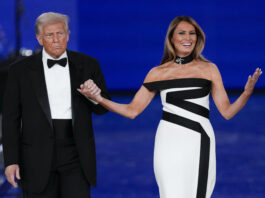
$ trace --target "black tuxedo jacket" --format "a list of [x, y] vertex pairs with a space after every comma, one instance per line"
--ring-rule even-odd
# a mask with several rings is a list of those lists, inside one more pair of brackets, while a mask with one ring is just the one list
[[[33, 192], [41, 192], [44, 188], [47, 182], [52, 165], [52, 158], [54, 147], [54, 134], [45, 80], [42, 58], [42, 53], [28, 57], [12, 65], [9, 72], [4, 99], [2, 124], [4, 157], [5, 166], [19, 163], [22, 180], [22, 186]], [[96, 59], [83, 54], [71, 51], [67, 51], [69, 63], [70, 77], [71, 84], [72, 118], [73, 133], [80, 160], [81, 165], [86, 178], [91, 185], [96, 185], [96, 166], [95, 143], [91, 117], [91, 113], [102, 114], [108, 111], [101, 106], [94, 104], [79, 93], [77, 90], [84, 81], [91, 79], [102, 89], [102, 95], [108, 98], [105, 82], [99, 65]]]

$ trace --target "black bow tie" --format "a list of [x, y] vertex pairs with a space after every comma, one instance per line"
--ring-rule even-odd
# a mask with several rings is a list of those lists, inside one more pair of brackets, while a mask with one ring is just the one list
[[67, 58], [63, 58], [59, 60], [55, 60], [49, 59], [47, 60], [47, 64], [50, 69], [52, 67], [56, 64], [58, 64], [64, 67], [66, 66], [67, 62]]

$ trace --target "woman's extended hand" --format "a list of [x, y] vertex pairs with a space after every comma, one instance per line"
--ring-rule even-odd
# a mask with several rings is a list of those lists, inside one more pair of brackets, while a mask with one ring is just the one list
[[77, 89], [80, 93], [86, 97], [96, 101], [97, 102], [101, 102], [103, 99], [101, 95], [100, 96], [101, 90], [96, 84], [95, 84], [93, 80], [90, 79], [84, 82], [84, 83], [80, 85], [80, 89]]
[[262, 73], [261, 69], [259, 68], [257, 68], [252, 76], [250, 75], [248, 78], [248, 80], [245, 86], [244, 92], [249, 95], [251, 95], [254, 89], [256, 83], [259, 78], [259, 77]]

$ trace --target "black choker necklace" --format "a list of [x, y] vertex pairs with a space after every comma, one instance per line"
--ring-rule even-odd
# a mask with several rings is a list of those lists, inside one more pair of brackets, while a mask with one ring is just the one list
[[182, 65], [185, 64], [190, 63], [193, 59], [193, 55], [191, 54], [185, 57], [180, 57], [176, 56], [175, 62], [178, 64]]

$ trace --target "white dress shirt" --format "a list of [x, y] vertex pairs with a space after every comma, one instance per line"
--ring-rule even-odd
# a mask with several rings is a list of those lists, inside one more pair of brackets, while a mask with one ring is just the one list
[[[42, 59], [44, 68], [44, 72], [47, 90], [52, 119], [72, 119], [71, 93], [71, 87], [70, 78], [69, 65], [68, 60], [65, 67], [63, 67], [57, 64], [50, 68], [48, 68], [47, 61], [49, 59], [51, 59], [56, 60], [53, 58], [48, 54], [47, 53], [43, 47]], [[65, 52], [57, 59], [66, 58], [67, 58], [67, 53]]]

